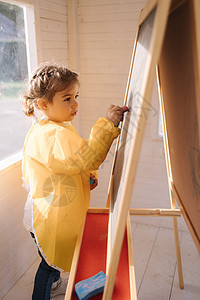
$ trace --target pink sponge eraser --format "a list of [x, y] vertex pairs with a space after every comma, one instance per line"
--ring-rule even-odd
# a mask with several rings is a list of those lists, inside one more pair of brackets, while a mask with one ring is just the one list
[[124, 113], [130, 110], [129, 109], [127, 106], [126, 106], [122, 106], [123, 111]]

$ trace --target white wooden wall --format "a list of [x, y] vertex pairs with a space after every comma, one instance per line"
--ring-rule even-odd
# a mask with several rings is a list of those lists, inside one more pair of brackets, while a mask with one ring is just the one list
[[[27, 3], [34, 11], [35, 17], [38, 63], [53, 60], [64, 63], [79, 72], [81, 84], [80, 110], [79, 115], [78, 129], [83, 137], [87, 139], [90, 129], [98, 117], [105, 116], [108, 106], [112, 103], [122, 105], [125, 92], [134, 41], [140, 12], [146, 1], [137, 0], [28, 0], [21, 0], [20, 3]], [[1, 254], [0, 287], [0, 298], [5, 294], [31, 264], [37, 255], [33, 243], [23, 228], [22, 222], [24, 205], [26, 196], [21, 186], [21, 166], [18, 164], [0, 175], [0, 185], [5, 185], [5, 173], [7, 180], [7, 190], [3, 189], [0, 193], [0, 215], [2, 224], [0, 238], [4, 245], [1, 249]], [[153, 108], [157, 111], [157, 115], [150, 111], [145, 133], [131, 206], [136, 207], [169, 207], [169, 199], [162, 139], [158, 137], [158, 115], [159, 109], [157, 92], [155, 87], [152, 102]], [[105, 206], [110, 173], [114, 152], [114, 147], [112, 147], [105, 161], [99, 169], [99, 187], [92, 192], [91, 206]], [[164, 226], [170, 226], [171, 222], [165, 219], [161, 221]], [[9, 270], [9, 276], [5, 277], [5, 270]], [[145, 217], [143, 223], [150, 219]], [[15, 198], [15, 190], [17, 193]]]
[[68, 43], [67, 8], [67, 4], [66, 0], [55, 0], [49, 1], [45, 0], [41, 0], [36, 2], [37, 6], [36, 13], [36, 20], [39, 24], [39, 28], [36, 32], [38, 40], [42, 46], [38, 49], [39, 53], [39, 57], [38, 58], [39, 62], [50, 61], [54, 60], [60, 63], [68, 64]]

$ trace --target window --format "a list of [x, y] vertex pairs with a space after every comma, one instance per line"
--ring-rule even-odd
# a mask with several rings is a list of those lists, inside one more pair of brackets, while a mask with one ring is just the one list
[[[26, 83], [31, 64], [26, 57], [30, 56], [27, 45], [29, 44], [27, 40], [28, 33], [27, 29], [26, 18], [27, 12], [26, 8], [18, 5], [14, 5], [10, 3], [0, 1], [0, 81], [0, 157], [0, 161], [22, 150], [23, 145], [26, 134], [31, 124], [31, 120], [24, 115], [22, 105], [19, 99], [19, 93], [26, 88]], [[30, 18], [29, 22], [28, 26], [30, 26]], [[36, 61], [36, 57], [34, 57], [34, 61]], [[34, 39], [33, 34], [31, 38]]]

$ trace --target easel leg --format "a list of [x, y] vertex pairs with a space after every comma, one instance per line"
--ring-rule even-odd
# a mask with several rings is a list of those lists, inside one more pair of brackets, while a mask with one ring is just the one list
[[[161, 112], [163, 129], [163, 137], [165, 153], [166, 164], [168, 180], [169, 192], [171, 208], [176, 210], [176, 206], [174, 196], [172, 191], [173, 175], [172, 177], [171, 165], [169, 149], [168, 139], [166, 122], [165, 115], [165, 111], [164, 107], [163, 96], [159, 78], [159, 72], [157, 68], [157, 78], [159, 95]], [[180, 288], [183, 289], [184, 287], [183, 278], [182, 265], [181, 261], [180, 244], [179, 239], [178, 226], [177, 217], [173, 217], [173, 222], [174, 234], [176, 251], [177, 265], [178, 269], [179, 283]]]
[[[178, 226], [177, 217], [173, 217], [173, 225], [174, 233], [175, 245], [176, 251], [177, 267], [178, 269], [179, 285], [182, 290], [184, 287], [183, 277], [182, 266], [181, 258], [180, 245], [178, 229]], [[170, 194], [171, 208], [174, 209], [176, 208], [174, 197], [172, 191], [170, 191]]]
[[136, 283], [135, 270], [133, 254], [132, 238], [131, 229], [130, 215], [128, 212], [127, 225], [127, 233], [128, 243], [129, 261], [129, 270], [130, 282], [130, 286], [131, 300], [137, 300], [137, 292]]

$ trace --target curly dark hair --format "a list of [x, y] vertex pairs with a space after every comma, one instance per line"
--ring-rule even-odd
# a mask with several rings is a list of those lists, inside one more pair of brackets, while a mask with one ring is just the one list
[[26, 115], [30, 116], [34, 115], [34, 107], [37, 106], [37, 99], [43, 98], [51, 102], [56, 92], [61, 91], [71, 86], [72, 84], [79, 83], [78, 76], [76, 73], [71, 71], [65, 67], [54, 64], [43, 64], [34, 72], [29, 84], [29, 88], [27, 92], [26, 92], [21, 95], [21, 99], [24, 107], [23, 110]]

